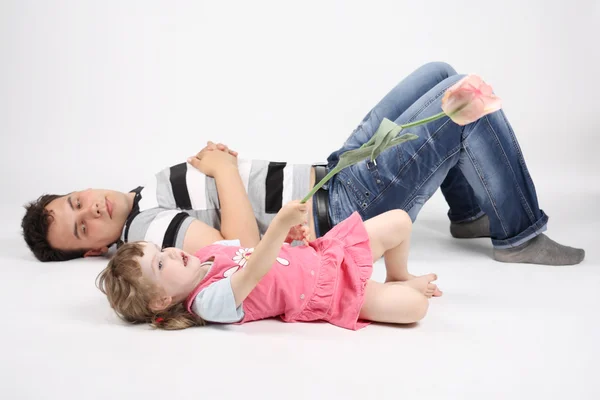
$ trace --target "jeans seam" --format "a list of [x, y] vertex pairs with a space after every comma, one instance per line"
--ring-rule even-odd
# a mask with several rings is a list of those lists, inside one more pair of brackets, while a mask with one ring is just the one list
[[447, 86], [442, 90], [439, 92], [419, 109], [415, 112], [415, 113], [411, 118], [407, 120], [407, 122], [411, 122], [426, 108], [434, 101], [446, 92], [446, 90], [455, 84], [455, 81]]
[[[428, 139], [415, 153], [402, 167], [390, 183], [390, 185], [397, 181], [398, 176], [400, 176], [406, 167], [412, 162], [416, 159], [416, 155], [420, 153], [424, 146], [431, 142], [432, 140], [443, 127], [452, 120], [448, 117], [447, 121], [442, 124]], [[409, 122], [413, 121], [421, 112], [435, 100], [441, 96], [446, 90], [456, 83], [451, 83], [442, 90], [436, 94], [433, 98], [417, 111], [408, 121]]]
[[414, 189], [414, 190], [409, 197], [411, 199], [405, 203], [401, 208], [406, 209], [404, 208], [417, 197], [421, 195], [416, 194], [429, 180], [439, 169], [445, 162], [455, 155], [460, 152], [460, 146], [458, 146], [446, 155], [446, 156], [435, 168], [421, 183], [418, 187]]
[[[511, 140], [518, 154], [519, 160], [519, 161], [522, 165], [524, 167], [523, 163], [524, 159], [522, 152], [518, 143], [516, 140], [516, 138], [511, 126], [507, 120], [505, 115], [503, 111], [499, 110], [500, 114], [502, 117], [509, 130], [510, 134]], [[525, 171], [526, 172], [529, 179], [531, 179], [527, 170], [526, 168]]]
[[[333, 180], [332, 178], [328, 194], [329, 192], [329, 205], [328, 205], [330, 217], [330, 222], [332, 226], [336, 225], [339, 220], [339, 213], [337, 207], [339, 203], [339, 197], [337, 191], [334, 190], [334, 183], [335, 175]], [[316, 230], [317, 224], [315, 220], [315, 228]], [[341, 190], [338, 187], [337, 190]], [[336, 204], [336, 207], [332, 206]], [[321, 234], [321, 232], [318, 233]]]
[[[531, 221], [535, 221], [535, 217], [531, 208], [527, 202], [525, 198], [519, 185], [515, 184], [518, 193], [521, 200], [521, 202], [525, 209]], [[500, 147], [504, 159], [504, 163], [510, 170], [514, 180], [515, 173], [512, 167], [508, 161], [508, 157], [501, 144]], [[492, 126], [487, 116], [485, 118], [487, 124], [494, 135], [498, 144], [501, 143], [496, 132]]]
[[[390, 182], [385, 188], [382, 188], [378, 195], [371, 200], [355, 198], [360, 202], [366, 204], [365, 207], [357, 207], [360, 214], [364, 216], [365, 211], [385, 193], [394, 183], [398, 181], [404, 170], [416, 160], [416, 156], [421, 152], [426, 145], [432, 141], [441, 129], [445, 127], [445, 125], [451, 121], [449, 117], [428, 139], [415, 153], [409, 160], [407, 160]], [[424, 109], [425, 109], [438, 98], [443, 95], [447, 89], [456, 83], [452, 82], [442, 89], [419, 109], [414, 114], [407, 122], [413, 121], [416, 117], [420, 115]], [[344, 182], [346, 181], [345, 174], [344, 175], [341, 170], [338, 174], [340, 178], [344, 177]], [[349, 184], [356, 192], [356, 188], [354, 184], [349, 182]], [[349, 174], [355, 179], [357, 178], [351, 173]], [[373, 113], [374, 109], [370, 111]], [[393, 147], [401, 146], [400, 145], [395, 146]]]
[[[500, 110], [499, 112], [508, 128], [513, 145], [516, 150], [518, 154], [518, 158], [519, 162], [525, 173], [528, 181], [527, 183], [533, 185], [533, 181], [526, 166], [524, 161], [524, 157], [513, 130], [511, 126], [507, 120], [503, 110]], [[532, 220], [535, 218], [532, 211]], [[528, 205], [529, 208], [529, 204]]]
[[463, 146], [468, 157], [472, 164], [479, 179], [482, 184], [494, 211], [506, 236], [508, 236], [508, 232], [502, 220], [499, 215], [498, 210], [493, 197], [492, 197], [485, 180], [481, 173], [480, 169], [474, 158], [472, 157], [470, 149], [467, 142], [463, 142]]
[[472, 221], [478, 219], [486, 214], [485, 213], [478, 205], [476, 213], [464, 213], [456, 215], [452, 214], [453, 215], [447, 215], [450, 217], [454, 217], [454, 219], [450, 218], [450, 221], [454, 223], [460, 223]]
[[389, 188], [393, 186], [393, 184], [399, 180], [399, 175], [400, 177], [406, 168], [407, 168], [415, 162], [418, 155], [422, 152], [426, 145], [432, 141], [436, 137], [439, 132], [450, 120], [449, 118], [448, 121], [441, 125], [428, 139], [413, 155], [400, 169], [398, 172], [386, 187], [382, 189], [379, 193], [368, 205], [365, 209], [373, 203], [379, 200]]

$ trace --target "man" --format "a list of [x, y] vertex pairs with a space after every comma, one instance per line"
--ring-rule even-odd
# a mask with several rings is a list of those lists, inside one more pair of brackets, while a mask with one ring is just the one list
[[[97, 256], [106, 253], [111, 245], [122, 241], [149, 240], [165, 247], [179, 247], [190, 252], [215, 241], [236, 238], [247, 248], [256, 245], [260, 239], [259, 226], [263, 233], [281, 205], [290, 200], [306, 194], [314, 180], [314, 169], [307, 165], [291, 165], [254, 160], [237, 160], [237, 152], [228, 149], [225, 145], [208, 142], [207, 147], [186, 163], [178, 164], [156, 174], [152, 180], [128, 193], [98, 189], [89, 189], [62, 196], [48, 195], [31, 204], [23, 221], [25, 237], [37, 258], [41, 260], [64, 260], [78, 257]], [[257, 180], [266, 182], [265, 191], [255, 184]], [[314, 227], [311, 221], [310, 226], [314, 238]]]
[[[401, 125], [440, 113], [442, 93], [463, 77], [445, 63], [429, 63], [416, 70], [397, 85], [371, 110], [342, 146], [328, 157], [327, 167], [256, 161], [237, 161], [236, 154], [223, 145], [215, 146], [212, 142], [188, 162], [162, 170], [148, 183], [128, 193], [100, 190], [89, 190], [62, 196], [42, 197], [28, 206], [22, 225], [26, 242], [39, 260], [59, 260], [104, 254], [109, 246], [120, 241], [149, 240], [159, 245], [180, 247], [189, 252], [218, 240], [239, 239], [243, 246], [254, 246], [282, 204], [289, 200], [303, 197], [324, 174], [336, 166], [340, 155], [367, 142], [385, 117]], [[447, 117], [409, 129], [419, 138], [383, 151], [374, 163], [366, 160], [340, 171], [310, 202], [309, 226], [311, 239], [319, 236], [357, 210], [366, 219], [394, 208], [405, 209], [414, 221], [425, 202], [440, 187], [448, 203], [452, 235], [457, 238], [490, 237], [494, 248], [493, 256], [497, 261], [557, 265], [571, 265], [581, 262], [585, 255], [583, 250], [560, 245], [544, 235], [549, 217], [539, 207], [536, 191], [517, 141], [504, 113], [500, 110], [465, 126], [459, 126]]]

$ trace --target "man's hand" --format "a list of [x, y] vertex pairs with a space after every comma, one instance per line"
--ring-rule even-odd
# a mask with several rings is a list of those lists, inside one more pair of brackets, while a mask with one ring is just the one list
[[229, 149], [227, 145], [220, 143], [216, 144], [211, 141], [207, 141], [207, 146], [198, 153], [199, 154], [209, 151], [218, 150], [228, 153], [235, 157], [237, 157], [239, 153], [233, 150]]
[[199, 152], [196, 156], [188, 158], [187, 162], [206, 175], [213, 177], [219, 172], [229, 170], [233, 168], [237, 169], [237, 152], [230, 150], [227, 146], [220, 143], [215, 145], [213, 142], [209, 141], [206, 147]]

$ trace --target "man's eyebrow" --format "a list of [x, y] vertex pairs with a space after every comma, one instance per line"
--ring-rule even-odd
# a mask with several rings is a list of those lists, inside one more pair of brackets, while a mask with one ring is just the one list
[[[77, 222], [75, 222], [74, 225], [74, 230], [73, 232], [75, 237], [79, 240], [80, 240], [80, 238], [78, 232], [77, 226]], [[67, 200], [70, 207], [74, 212], [74, 208], [71, 200], [71, 196], [68, 196]]]

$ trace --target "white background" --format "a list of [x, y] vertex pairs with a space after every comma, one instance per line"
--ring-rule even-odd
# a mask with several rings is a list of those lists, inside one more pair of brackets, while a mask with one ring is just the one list
[[[597, 319], [600, 262], [596, 253], [600, 181], [598, 100], [600, 64], [600, 4], [599, 0], [547, 1], [274, 1], [0, 1], [0, 133], [2, 274], [0, 291], [5, 315], [0, 317], [3, 350], [0, 379], [3, 398], [132, 398], [144, 392], [145, 398], [185, 398], [247, 396], [294, 398], [555, 398], [600, 398], [597, 380], [600, 330]], [[90, 260], [51, 265], [34, 262], [18, 233], [24, 203], [44, 193], [62, 193], [94, 186], [126, 191], [144, 182], [148, 176], [197, 152], [210, 140], [224, 142], [240, 152], [240, 157], [299, 162], [322, 161], [342, 143], [373, 105], [404, 76], [428, 61], [447, 61], [460, 73], [479, 73], [504, 101], [504, 109], [518, 137], [544, 209], [551, 217], [548, 234], [558, 241], [587, 249], [587, 260], [579, 267], [563, 268], [499, 264], [491, 260], [489, 240], [455, 241], [447, 234], [446, 208], [439, 193], [427, 204], [417, 222], [411, 260], [415, 273], [437, 271], [446, 296], [432, 303], [429, 317], [413, 330], [375, 326], [349, 333], [327, 325], [262, 322], [241, 327], [168, 333], [120, 326], [92, 282], [106, 260]], [[383, 278], [383, 264], [378, 264], [375, 278]]]

